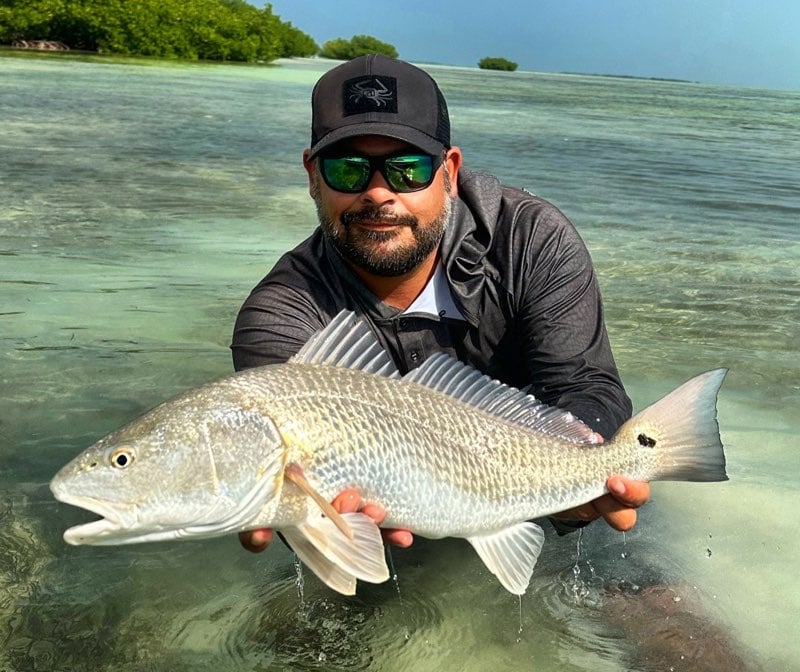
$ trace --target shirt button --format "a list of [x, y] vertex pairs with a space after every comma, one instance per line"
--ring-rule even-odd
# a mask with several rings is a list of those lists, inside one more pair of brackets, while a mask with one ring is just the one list
[[420, 358], [419, 352], [415, 350], [410, 353], [410, 357], [411, 361], [416, 363]]

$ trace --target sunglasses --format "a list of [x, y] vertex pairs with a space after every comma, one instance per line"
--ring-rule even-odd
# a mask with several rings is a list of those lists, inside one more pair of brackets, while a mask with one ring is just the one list
[[360, 193], [365, 189], [372, 179], [376, 171], [380, 171], [386, 182], [394, 192], [407, 193], [426, 189], [432, 182], [435, 174], [443, 160], [442, 156], [410, 153], [384, 157], [354, 155], [350, 156], [323, 156], [319, 158], [321, 173], [326, 184], [335, 191], [347, 193]]

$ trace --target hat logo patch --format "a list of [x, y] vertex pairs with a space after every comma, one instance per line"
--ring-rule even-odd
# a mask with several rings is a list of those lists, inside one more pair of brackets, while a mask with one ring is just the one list
[[397, 113], [397, 101], [396, 78], [386, 76], [366, 76], [348, 80], [343, 84], [344, 104], [344, 112], [346, 116], [377, 111], [393, 113]]

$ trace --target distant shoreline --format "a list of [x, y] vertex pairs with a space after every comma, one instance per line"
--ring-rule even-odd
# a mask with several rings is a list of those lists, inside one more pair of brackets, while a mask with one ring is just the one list
[[639, 80], [665, 82], [683, 83], [692, 84], [703, 84], [705, 83], [695, 80], [690, 80], [675, 78], [669, 78], [652, 76], [634, 75], [599, 73], [585, 73], [560, 71], [556, 74], [561, 74], [585, 76], [602, 77]]
[[[0, 44], [0, 57], [14, 57], [34, 59], [63, 59], [86, 62], [99, 61], [113, 63], [148, 66], [160, 63], [181, 66], [199, 66], [228, 65], [240, 67], [280, 67], [286, 63], [313, 62], [334, 64], [340, 61], [318, 57], [283, 57], [267, 62], [253, 62], [188, 59], [142, 56], [77, 50], [55, 51], [13, 47], [7, 44]], [[584, 72], [523, 70], [519, 69], [513, 72], [482, 70], [476, 65], [455, 65], [411, 59], [406, 59], [417, 65], [457, 69], [481, 72], [490, 72], [497, 76], [531, 75], [551, 76], [593, 77], [721, 87], [739, 89], [746, 89], [796, 93], [790, 89], [775, 89], [731, 84], [709, 83], [696, 80], [650, 76]]]
[[71, 49], [62, 51], [13, 47], [9, 45], [0, 45], [0, 57], [16, 57], [26, 59], [36, 59], [69, 60], [81, 62], [103, 62], [111, 64], [123, 64], [149, 66], [159, 64], [181, 66], [203, 66], [226, 65], [241, 67], [279, 67], [279, 60], [267, 62], [224, 61], [214, 60], [172, 58], [157, 56], [130, 55]]

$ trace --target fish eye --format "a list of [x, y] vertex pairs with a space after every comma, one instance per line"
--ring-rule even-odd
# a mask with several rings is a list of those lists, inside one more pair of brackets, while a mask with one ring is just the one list
[[123, 447], [117, 449], [112, 452], [109, 458], [111, 465], [117, 468], [126, 468], [134, 462], [134, 454], [133, 450], [127, 447]]

